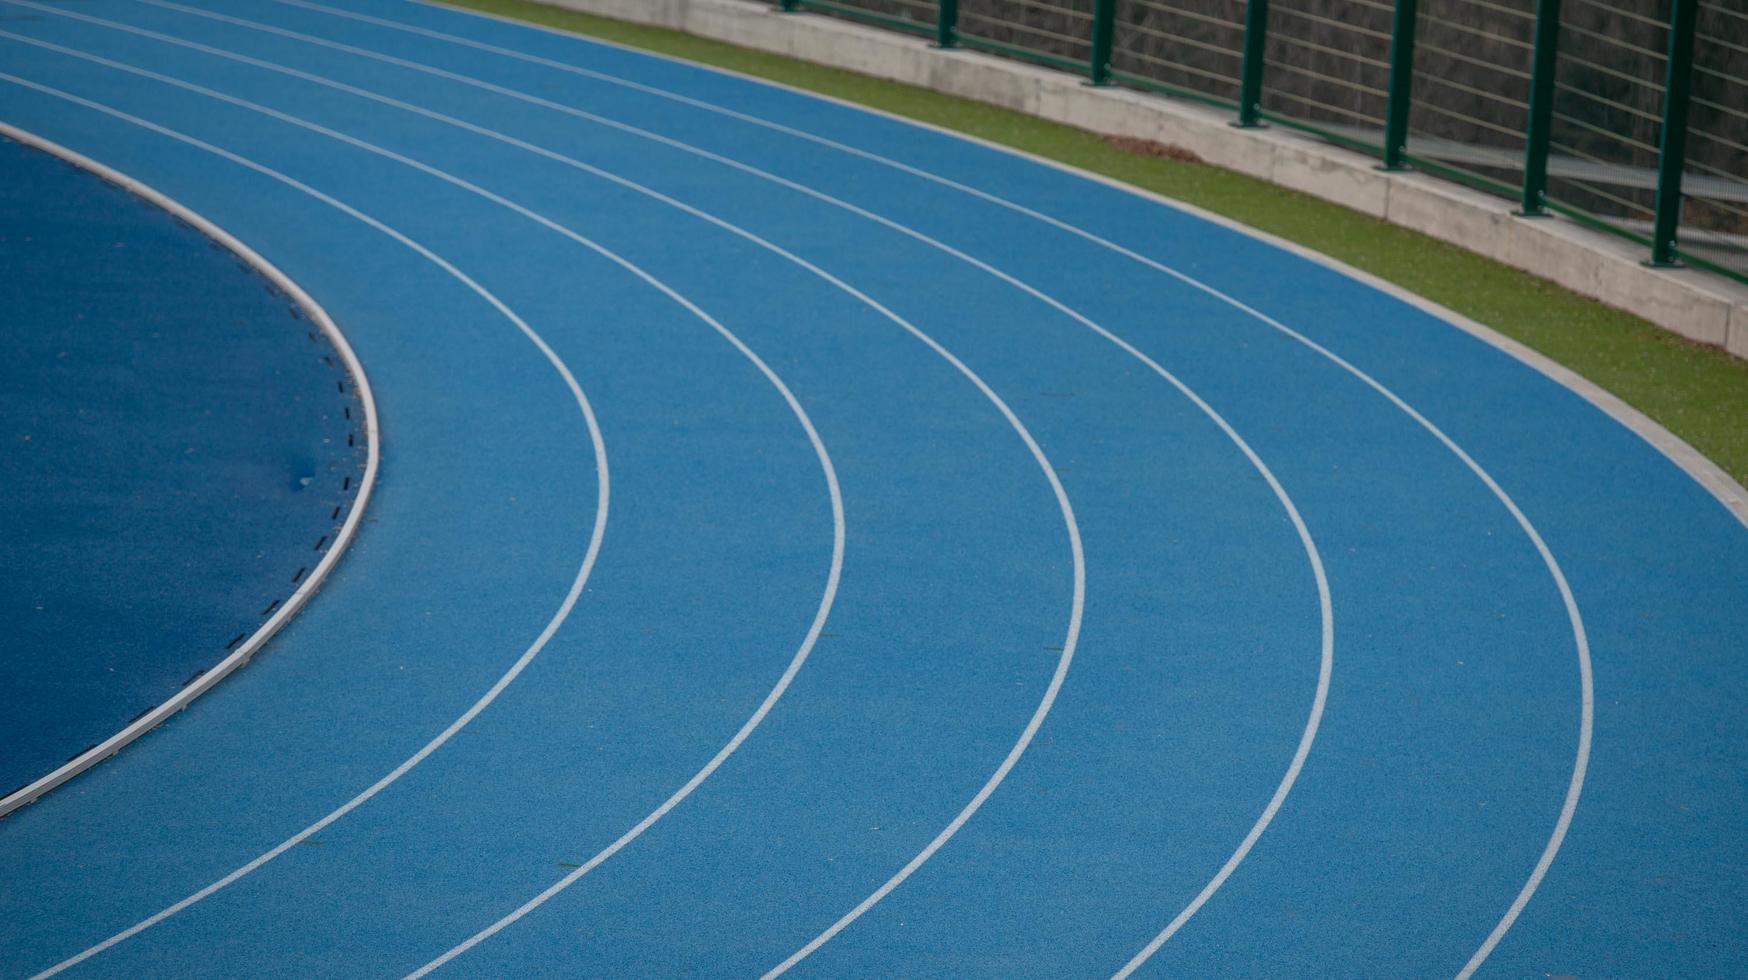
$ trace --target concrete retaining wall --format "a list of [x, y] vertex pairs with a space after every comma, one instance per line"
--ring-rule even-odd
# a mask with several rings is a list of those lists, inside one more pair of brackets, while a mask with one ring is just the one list
[[630, 21], [658, 25], [709, 38], [966, 97], [1100, 133], [1158, 141], [1188, 149], [1210, 163], [1316, 196], [1418, 231], [1541, 276], [1574, 291], [1631, 312], [1692, 340], [1723, 347], [1748, 359], [1748, 287], [1700, 270], [1646, 268], [1644, 248], [1559, 217], [1525, 219], [1512, 216], [1512, 203], [1426, 174], [1378, 172], [1375, 159], [1281, 128], [1241, 130], [1229, 126], [1229, 115], [1195, 104], [1122, 89], [1088, 87], [1078, 76], [963, 50], [939, 50], [916, 38], [817, 15], [779, 13], [770, 5], [742, 0], [539, 0], [552, 5]]

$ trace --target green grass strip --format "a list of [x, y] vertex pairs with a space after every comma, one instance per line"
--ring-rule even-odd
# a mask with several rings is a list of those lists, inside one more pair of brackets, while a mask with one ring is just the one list
[[1748, 485], [1748, 362], [1684, 339], [1646, 321], [1490, 259], [1335, 204], [1223, 169], [1124, 149], [1089, 131], [934, 91], [756, 51], [663, 28], [633, 24], [518, 0], [449, 0], [456, 5], [554, 27], [788, 84], [958, 131], [1091, 171], [1210, 211], [1322, 252], [1472, 318], [1568, 367], [1631, 404], [1704, 453], [1738, 481]]

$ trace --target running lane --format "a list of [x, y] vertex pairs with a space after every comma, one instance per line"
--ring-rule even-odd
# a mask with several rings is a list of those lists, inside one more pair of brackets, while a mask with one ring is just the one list
[[[1745, 743], [1729, 704], [1745, 682], [1728, 638], [1744, 636], [1742, 526], [1639, 438], [1542, 376], [1430, 315], [1304, 259], [1129, 194], [937, 134], [714, 73], [434, 8], [385, 2], [353, 8], [528, 50], [820, 132], [1086, 226], [1106, 244], [893, 166], [697, 107], [491, 52], [293, 5], [256, 2], [223, 13], [441, 68], [499, 89], [156, 5], [95, 3], [82, 11], [302, 70], [425, 107], [639, 181], [814, 260], [923, 327], [1005, 394], [1061, 474], [1087, 542], [1089, 599], [1078, 659], [1035, 744], [965, 828], [893, 893], [802, 963], [823, 973], [1078, 973], [1116, 970], [1203, 889], [1269, 801], [1312, 709], [1318, 624], [1306, 559], [1255, 469], [1164, 381], [1059, 308], [916, 236], [932, 236], [1129, 339], [1220, 409], [1289, 488], [1326, 554], [1339, 627], [1328, 712], [1301, 779], [1247, 860], [1146, 966], [1168, 973], [1456, 972], [1493, 928], [1548, 845], [1577, 756], [1578, 641], [1549, 566], [1493, 489], [1403, 406], [1423, 412], [1521, 507], [1571, 581], [1597, 662], [1597, 743], [1571, 839], [1489, 966], [1504, 972], [1636, 973], [1671, 961], [1700, 974], [1740, 968], [1741, 948], [1682, 940], [1678, 929], [1725, 937], [1742, 888], [1738, 786], [1715, 776]], [[851, 532], [843, 595], [818, 655], [758, 733], [698, 793], [611, 861], [450, 965], [486, 976], [544, 968], [748, 972], [774, 965], [864, 898], [948, 823], [1000, 759], [1040, 695], [1061, 640], [1063, 542], [1035, 464], [974, 389], [864, 304], [749, 240], [539, 154], [314, 82], [99, 25], [43, 18], [28, 33], [277, 107], [443, 167], [634, 252], [735, 321], [812, 406], [838, 456], [859, 455], [872, 406], [902, 390], [920, 416], [892, 419], [882, 432], [921, 474], [899, 490], [844, 473]], [[357, 816], [358, 846], [275, 868], [88, 964], [260, 969], [298, 949], [305, 971], [407, 970], [484, 927], [565, 873], [534, 866], [543, 847], [567, 839], [576, 864], [684, 779], [633, 774], [650, 798], [614, 812], [569, 778], [479, 792], [451, 754]], [[295, 153], [231, 108], [22, 47], [18, 57], [195, 126], [210, 124], [277, 155]], [[949, 552], [928, 507], [992, 545], [961, 566], [915, 564], [917, 540]], [[236, 934], [306, 913], [310, 930], [250, 949]], [[505, 88], [655, 131], [667, 144], [505, 93]], [[507, 227], [438, 186], [421, 194], [483, 229]], [[414, 183], [345, 157], [372, 198]], [[529, 748], [518, 741], [518, 764], [573, 763], [584, 744]], [[498, 841], [465, 815], [536, 809]], [[1252, 306], [1245, 311], [1136, 257], [1189, 273]], [[671, 708], [685, 695], [666, 691], [623, 717]]]

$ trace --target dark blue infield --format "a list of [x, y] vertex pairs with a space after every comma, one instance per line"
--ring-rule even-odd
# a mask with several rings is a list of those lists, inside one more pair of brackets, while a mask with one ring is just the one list
[[198, 679], [254, 633], [316, 565], [356, 492], [363, 444], [349, 445], [356, 403], [328, 340], [287, 297], [230, 252], [162, 210], [49, 154], [0, 137], [0, 415], [6, 421], [0, 476], [11, 526], [0, 565], [0, 692], [0, 796], [42, 778]]
[[1135, 193], [953, 136], [683, 63], [404, 0], [8, 3], [0, 28], [0, 118], [95, 157], [187, 203], [264, 254], [326, 306], [354, 344], [384, 409], [383, 464], [370, 522], [321, 595], [252, 666], [106, 764], [0, 825], [0, 961], [22, 976], [54, 967], [92, 976], [755, 975], [782, 968], [817, 976], [1333, 975], [1712, 976], [1747, 974], [1748, 526], [1644, 437], [1528, 364], [1420, 307], [1316, 261]]

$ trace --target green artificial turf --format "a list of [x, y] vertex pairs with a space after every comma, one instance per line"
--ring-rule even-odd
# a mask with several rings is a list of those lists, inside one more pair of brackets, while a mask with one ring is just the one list
[[1648, 322], [1492, 260], [1355, 211], [1214, 166], [1126, 146], [1085, 130], [933, 91], [747, 49], [662, 28], [628, 23], [518, 0], [448, 0], [456, 5], [541, 24], [785, 83], [969, 134], [1098, 173], [1205, 209], [1315, 249], [1461, 313], [1552, 358], [1625, 400], [1697, 448], [1740, 482], [1748, 485], [1748, 362], [1686, 340]]

